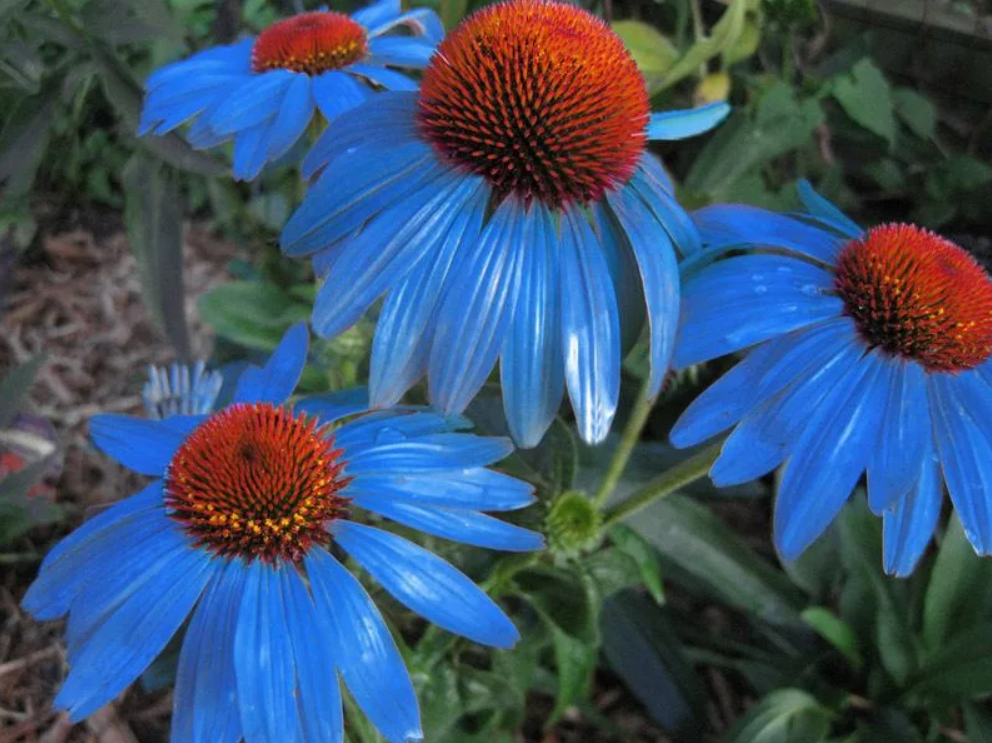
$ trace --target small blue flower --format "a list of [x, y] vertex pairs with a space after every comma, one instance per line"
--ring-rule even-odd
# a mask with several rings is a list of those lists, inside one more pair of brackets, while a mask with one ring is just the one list
[[24, 606], [40, 620], [68, 615], [67, 642], [70, 672], [55, 702], [78, 721], [121, 693], [163, 649], [180, 626], [189, 620], [179, 660], [171, 740], [181, 743], [216, 743], [220, 741], [340, 741], [344, 738], [338, 674], [358, 704], [387, 740], [397, 743], [422, 739], [417, 700], [401, 656], [369, 594], [328, 549], [341, 549], [400, 602], [441, 627], [481, 643], [507, 649], [519, 639], [515, 627], [493, 601], [461, 572], [426, 550], [388, 531], [349, 519], [352, 507], [443, 538], [503, 550], [540, 549], [541, 536], [482, 513], [518, 509], [534, 501], [530, 485], [485, 468], [511, 452], [509, 441], [457, 432], [465, 423], [417, 407], [369, 412], [362, 392], [319, 396], [290, 407], [285, 403], [302, 372], [309, 342], [303, 325], [292, 328], [264, 367], [250, 367], [241, 377], [233, 404], [211, 415], [174, 416], [158, 421], [118, 415], [97, 416], [90, 425], [95, 444], [129, 468], [156, 478], [148, 487], [90, 520], [54, 548], [25, 597]]
[[223, 377], [218, 371], [207, 372], [204, 361], [198, 361], [193, 366], [173, 362], [168, 368], [148, 366], [148, 381], [142, 389], [142, 399], [147, 413], [153, 418], [161, 419], [176, 415], [198, 415], [211, 412], [223, 385]]
[[[402, 12], [399, 0], [382, 0], [349, 16], [325, 10], [303, 13], [277, 22], [255, 37], [204, 51], [156, 71], [146, 82], [147, 97], [137, 133], [163, 135], [188, 121], [197, 119], [187, 136], [192, 146], [204, 150], [234, 139], [234, 177], [247, 180], [255, 178], [266, 164], [279, 158], [301, 137], [317, 108], [329, 122], [369, 98], [373, 89], [414, 90], [417, 84], [392, 67], [415, 69], [424, 68], [443, 32], [439, 18], [428, 8]], [[404, 28], [414, 35], [389, 34]]]
[[698, 232], [675, 198], [672, 181], [646, 147], [648, 139], [679, 139], [708, 131], [729, 113], [726, 104], [652, 115], [643, 78], [620, 39], [601, 20], [574, 5], [543, 0], [512, 0], [491, 5], [469, 17], [444, 40], [424, 73], [420, 92], [388, 92], [345, 115], [320, 138], [303, 162], [304, 176], [319, 176], [280, 237], [283, 251], [291, 257], [312, 256], [316, 273], [326, 280], [315, 303], [312, 322], [319, 335], [332, 338], [352, 325], [385, 293], [372, 351], [370, 393], [373, 406], [391, 406], [425, 374], [431, 402], [448, 414], [462, 411], [484, 383], [499, 358], [506, 416], [514, 439], [523, 447], [537, 444], [558, 411], [566, 387], [584, 440], [602, 442], [617, 411], [622, 353], [633, 343], [648, 315], [652, 395], [660, 390], [674, 343], [679, 303], [676, 249], [688, 255], [699, 247]]
[[718, 486], [746, 482], [785, 464], [775, 508], [775, 543], [784, 559], [794, 559], [829, 526], [866, 470], [869, 506], [884, 519], [884, 569], [899, 576], [910, 574], [933, 534], [939, 515], [944, 482], [974, 548], [983, 555], [992, 551], [992, 281], [974, 259], [958, 246], [910, 224], [883, 225], [864, 231], [802, 181], [799, 191], [807, 213], [789, 217], [742, 205], [713, 205], [694, 214], [705, 244], [702, 258], [733, 250], [739, 254], [713, 262], [684, 281], [682, 320], [674, 365], [685, 367], [754, 346], [742, 361], [701, 395], [682, 416], [670, 435], [675, 446], [690, 446], [733, 428], [710, 474]]

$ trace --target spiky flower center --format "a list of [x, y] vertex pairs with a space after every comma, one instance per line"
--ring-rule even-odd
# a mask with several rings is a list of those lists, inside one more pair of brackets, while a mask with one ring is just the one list
[[442, 157], [488, 179], [500, 199], [513, 192], [527, 201], [537, 199], [554, 208], [569, 202], [589, 203], [630, 178], [645, 147], [649, 104], [643, 78], [621, 40], [604, 22], [577, 6], [549, 0], [509, 0], [478, 11], [462, 22], [441, 44], [424, 73], [419, 98], [418, 124], [420, 131]]
[[326, 541], [325, 525], [341, 515], [348, 501], [337, 493], [348, 481], [340, 475], [345, 462], [314, 420], [265, 404], [234, 404], [211, 416], [188, 436], [171, 461], [165, 480], [165, 499], [168, 507], [197, 544], [217, 554], [251, 559], [300, 561], [314, 541]]
[[304, 13], [276, 22], [260, 33], [252, 47], [252, 70], [257, 73], [277, 69], [285, 69], [315, 75], [331, 70], [339, 69], [362, 59], [368, 54], [368, 47], [366, 33], [362, 26], [344, 14], [328, 11], [317, 11]]
[[839, 257], [835, 285], [849, 315], [854, 319], [863, 338], [873, 347], [879, 347], [891, 354], [917, 361], [931, 372], [956, 372], [971, 369], [987, 360], [992, 354], [992, 281], [975, 260], [961, 248], [931, 232], [909, 224], [891, 224], [877, 227], [845, 246]]

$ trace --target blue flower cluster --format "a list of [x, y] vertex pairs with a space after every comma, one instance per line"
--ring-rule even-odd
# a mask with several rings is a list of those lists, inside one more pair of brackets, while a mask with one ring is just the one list
[[[39, 619], [67, 616], [69, 675], [56, 703], [78, 720], [109, 701], [137, 677], [187, 620], [176, 684], [173, 741], [343, 741], [340, 680], [383, 736], [394, 743], [422, 740], [417, 700], [396, 644], [367, 592], [341, 562], [347, 556], [401, 603], [442, 628], [495, 648], [511, 647], [518, 633], [499, 607], [465, 575], [418, 545], [355, 518], [354, 509], [442, 538], [498, 550], [540, 550], [543, 537], [486, 514], [522, 508], [534, 500], [530, 486], [488, 468], [511, 452], [511, 441], [471, 435], [461, 414], [498, 366], [508, 429], [520, 447], [539, 443], [568, 395], [581, 437], [593, 445], [606, 438], [618, 408], [621, 360], [643, 331], [649, 350], [648, 394], [658, 396], [668, 372], [736, 353], [743, 358], [685, 411], [670, 435], [679, 448], [727, 435], [710, 475], [718, 485], [742, 483], [784, 466], [775, 507], [774, 539], [782, 558], [794, 559], [827, 528], [866, 472], [869, 505], [884, 521], [886, 572], [910, 574], [936, 529], [945, 485], [976, 552], [992, 551], [992, 280], [964, 250], [912, 224], [860, 227], [802, 182], [803, 213], [782, 215], [742, 205], [717, 204], [689, 214], [679, 205], [671, 179], [647, 143], [704, 134], [730, 113], [727, 104], [652, 114], [643, 79], [619, 39], [591, 13], [555, 0], [505, 0], [471, 15], [445, 38], [436, 15], [383, 0], [350, 16], [323, 10], [280, 21], [259, 35], [164, 67], [149, 78], [140, 134], [162, 135], [188, 122], [192, 146], [206, 149], [233, 140], [234, 177], [253, 178], [301, 139], [318, 109], [329, 123], [300, 164], [311, 188], [280, 236], [285, 255], [310, 258], [321, 283], [311, 325], [323, 337], [339, 335], [383, 299], [373, 344], [369, 390], [290, 400], [307, 358], [308, 331], [294, 326], [265, 365], [244, 371], [231, 404], [214, 409], [221, 379], [200, 367], [153, 372], [144, 396], [152, 419], [99, 415], [90, 426], [97, 447], [154, 482], [82, 526], [49, 554], [23, 603]], [[430, 408], [400, 405], [405, 392], [425, 377]]]

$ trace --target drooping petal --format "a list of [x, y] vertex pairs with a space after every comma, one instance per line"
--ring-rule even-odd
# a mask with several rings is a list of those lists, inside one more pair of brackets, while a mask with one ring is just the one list
[[173, 456], [185, 438], [183, 434], [159, 421], [118, 414], [101, 414], [90, 419], [90, 435], [94, 444], [105, 453], [130, 469], [143, 475], [162, 476]]
[[378, 0], [378, 1], [357, 10], [351, 15], [351, 19], [369, 29], [377, 27], [399, 16], [402, 11], [401, 0]]
[[404, 74], [385, 67], [377, 67], [369, 65], [355, 64], [345, 69], [350, 74], [360, 76], [374, 84], [387, 90], [400, 91], [414, 91], [418, 89], [417, 82]]
[[305, 556], [305, 564], [312, 591], [318, 619], [327, 623], [326, 639], [331, 644], [339, 670], [353, 698], [382, 735], [392, 743], [407, 743], [423, 739], [417, 700], [409, 675], [394, 641], [390, 635], [378, 610], [367, 593], [353, 576], [329, 554], [320, 549], [313, 549]]
[[803, 205], [810, 214], [819, 221], [833, 228], [845, 236], [852, 239], [861, 235], [863, 231], [854, 221], [849, 218], [837, 207], [818, 193], [806, 179], [800, 179], [798, 183], [798, 194]]
[[83, 719], [120, 694], [151, 662], [162, 650], [188, 615], [216, 567], [205, 550], [190, 548], [152, 579], [146, 582], [104, 620], [71, 660], [71, 670], [54, 704], [68, 711], [73, 722]]
[[308, 415], [317, 416], [321, 424], [331, 423], [369, 409], [368, 391], [364, 388], [356, 388], [331, 393], [311, 395], [299, 400], [294, 407], [295, 412], [303, 412]]
[[285, 613], [288, 632], [294, 654], [299, 698], [298, 702], [303, 743], [340, 743], [343, 738], [343, 720], [342, 703], [332, 647], [332, 643], [328, 641], [330, 629], [327, 622], [317, 616], [312, 598], [297, 570], [280, 570], [283, 582], [283, 596], [287, 603]]
[[845, 378], [863, 354], [863, 349], [857, 344], [849, 342], [830, 354], [814, 358], [793, 383], [785, 387], [748, 413], [725, 442], [720, 457], [710, 471], [710, 476], [717, 485], [722, 487], [749, 481], [772, 470], [783, 461], [791, 446], [807, 424], [810, 410], [815, 410], [825, 396]]
[[402, 408], [370, 412], [343, 425], [335, 432], [335, 444], [346, 450], [348, 459], [354, 459], [364, 452], [368, 452], [374, 455], [375, 450], [385, 445], [403, 443], [409, 440], [429, 435], [449, 433], [462, 429], [471, 428], [471, 422], [461, 416], [445, 416], [423, 408], [417, 409]]
[[385, 211], [352, 240], [343, 246], [330, 274], [315, 303], [312, 321], [315, 330], [325, 337], [334, 337], [358, 321], [372, 303], [394, 284], [408, 274], [434, 245], [438, 234], [443, 234], [457, 218], [464, 205], [470, 201], [481, 185], [477, 179], [464, 179], [449, 173], [422, 188], [424, 192]]
[[653, 160], [653, 156], [645, 154], [641, 159], [638, 169], [626, 187], [633, 190], [640, 198], [658, 223], [662, 225], [679, 253], [685, 256], [698, 252], [702, 245], [700, 233], [692, 217], [684, 210], [675, 197], [669, 178], [661, 178], [665, 173], [659, 173], [660, 167]]
[[620, 331], [616, 297], [605, 260], [596, 243], [596, 238], [584, 216], [571, 210], [565, 212], [562, 219], [561, 250], [562, 343], [564, 348], [566, 384], [582, 438], [589, 443], [599, 443], [606, 437], [617, 409], [620, 378]]
[[323, 73], [312, 78], [313, 96], [321, 112], [328, 121], [333, 121], [343, 113], [358, 106], [368, 98], [369, 92], [366, 88], [343, 71], [332, 70]]
[[478, 244], [472, 251], [462, 251], [462, 260], [452, 269], [459, 278], [446, 283], [438, 309], [428, 361], [428, 388], [430, 401], [444, 412], [461, 412], [480, 389], [494, 366], [509, 324], [519, 285], [520, 258], [526, 241], [525, 230], [530, 217], [522, 204], [511, 198], [503, 201], [482, 231]]
[[255, 39], [247, 38], [233, 44], [214, 47], [197, 53], [188, 58], [165, 66], [152, 73], [145, 81], [145, 88], [150, 93], [162, 88], [196, 77], [220, 74], [251, 74], [251, 50]]
[[[592, 227], [598, 238], [599, 246], [609, 269], [616, 297], [620, 321], [621, 357], [625, 356], [636, 345], [649, 320], [640, 272], [634, 252], [616, 215], [604, 200], [588, 205]], [[668, 236], [660, 225], [654, 224], [663, 241], [668, 241]]]
[[234, 558], [216, 573], [196, 608], [186, 633], [180, 654], [173, 700], [173, 714], [170, 740], [174, 743], [237, 743], [242, 738], [233, 655], [234, 640], [246, 573], [244, 562]]
[[928, 438], [926, 449], [917, 463], [916, 478], [909, 491], [898, 498], [893, 507], [883, 513], [883, 557], [885, 572], [898, 577], [906, 577], [911, 574], [932, 537], [940, 515], [942, 495], [942, 481], [932, 442]]
[[951, 499], [961, 521], [969, 541], [980, 555], [992, 553], [992, 499], [988, 498], [992, 490], [992, 412], [986, 388], [964, 374], [956, 379], [949, 374], [936, 373], [928, 375], [928, 387], [936, 441], [944, 477]]
[[341, 520], [334, 523], [332, 531], [336, 543], [341, 547], [396, 599], [434, 624], [480, 643], [502, 648], [512, 647], [520, 637], [516, 628], [497, 605], [465, 575], [437, 556], [400, 537], [378, 529]]
[[533, 222], [531, 236], [521, 253], [520, 284], [502, 349], [500, 368], [507, 423], [515, 441], [524, 447], [537, 446], [560, 408], [565, 385], [561, 325], [560, 289], [558, 273], [559, 246], [555, 228], [550, 212], [542, 206], [535, 206], [532, 215]]
[[287, 90], [298, 77], [307, 80], [307, 76], [287, 70], [276, 70], [252, 76], [232, 91], [222, 104], [213, 111], [207, 123], [212, 130], [219, 134], [233, 134], [250, 129], [264, 122], [276, 114]]
[[843, 506], [864, 470], [882, 421], [887, 385], [878, 383], [885, 366], [875, 350], [859, 361], [855, 368], [845, 375], [808, 415], [804, 430], [791, 448], [792, 454], [785, 469], [775, 506], [774, 530], [776, 546], [786, 560], [796, 559], [827, 527]]
[[755, 207], [738, 204], [721, 204], [706, 207], [695, 212], [693, 218], [708, 249], [730, 246], [785, 249], [833, 266], [844, 240], [835, 234], [787, 216], [781, 215]]
[[266, 402], [278, 405], [284, 402], [290, 397], [298, 382], [305, 366], [309, 345], [309, 334], [305, 323], [297, 323], [286, 332], [279, 344], [262, 368], [250, 367], [240, 377], [234, 398], [234, 402]]
[[232, 174], [236, 180], [252, 180], [260, 173], [266, 162], [266, 153], [268, 149], [268, 143], [272, 134], [271, 121], [267, 120], [248, 129], [236, 133], [234, 141], [234, 148], [232, 168]]
[[262, 743], [290, 743], [299, 740], [299, 723], [295, 694], [295, 662], [285, 614], [286, 603], [282, 588], [281, 570], [292, 570], [292, 566], [270, 565], [260, 560], [254, 560], [247, 569], [234, 640], [233, 655], [242, 728], [246, 741]]
[[652, 114], [647, 128], [647, 135], [649, 140], [679, 140], [699, 135], [708, 131], [719, 125], [731, 113], [731, 107], [725, 102], [719, 101], [696, 108], [685, 110], [675, 110]]
[[500, 461], [513, 451], [512, 443], [506, 438], [482, 437], [460, 433], [442, 433], [386, 444], [350, 454], [347, 467], [347, 475], [409, 475], [420, 473], [481, 467]]
[[435, 44], [427, 40], [414, 37], [396, 36], [384, 37], [380, 36], [369, 40], [370, 63], [374, 64], [421, 68], [426, 66], [434, 52]]
[[388, 497], [418, 505], [492, 511], [516, 510], [532, 504], [535, 500], [533, 485], [498, 472], [480, 468], [471, 468], [459, 472], [427, 473], [420, 475], [361, 475], [356, 477], [345, 492], [351, 496], [365, 495]]
[[678, 343], [675, 353], [675, 366], [682, 368], [736, 351], [777, 336], [840, 315], [843, 310], [843, 300], [827, 293], [832, 288], [833, 278], [830, 273], [805, 262], [782, 256], [762, 255], [745, 255], [717, 262], [690, 279], [682, 288], [683, 304]]
[[371, 354], [369, 383], [371, 400], [377, 408], [396, 404], [409, 388], [427, 372], [429, 354], [439, 304], [445, 284], [465, 280], [454, 271], [459, 262], [457, 256], [466, 248], [474, 249], [479, 240], [489, 195], [488, 188], [476, 188], [454, 214], [448, 228], [425, 237], [431, 244], [423, 261], [389, 292], [378, 318]]
[[894, 358], [888, 361], [895, 369], [888, 386], [884, 423], [880, 430], [879, 440], [872, 450], [867, 469], [868, 499], [871, 508], [878, 516], [885, 510], [892, 509], [914, 486], [919, 478], [919, 463], [932, 447], [932, 426], [924, 371], [917, 363]]
[[632, 192], [622, 189], [610, 195], [610, 203], [618, 217], [636, 258], [647, 306], [650, 338], [650, 364], [649, 391], [652, 397], [658, 394], [664, 381], [674, 349], [680, 313], [680, 293], [678, 264], [674, 248], [666, 232], [657, 228], [644, 203]]
[[301, 137], [309, 124], [314, 111], [314, 99], [311, 93], [311, 79], [304, 76], [298, 76], [289, 85], [271, 124], [271, 132], [267, 142], [266, 160], [273, 161], [285, 154]]
[[376, 513], [397, 522], [432, 535], [463, 543], [496, 550], [515, 551], [532, 551], [541, 549], [545, 542], [540, 534], [475, 511], [470, 510], [419, 506], [403, 502], [387, 496], [361, 495], [353, 498], [354, 505]]

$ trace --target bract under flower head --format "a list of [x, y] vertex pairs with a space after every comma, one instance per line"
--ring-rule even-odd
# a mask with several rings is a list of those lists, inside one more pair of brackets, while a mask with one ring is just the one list
[[260, 33], [252, 47], [251, 59], [253, 71], [257, 73], [277, 69], [285, 69], [310, 75], [316, 75], [331, 70], [336, 70], [361, 60], [368, 54], [368, 41], [365, 28], [344, 14], [326, 11], [304, 13], [276, 22]]
[[575, 5], [549, 0], [511, 0], [490, 6], [469, 17], [443, 41], [424, 73], [419, 98], [418, 124], [426, 139], [434, 145], [440, 156], [488, 179], [498, 199], [510, 192], [527, 201], [536, 198], [553, 207], [573, 200], [584, 204], [599, 199], [607, 189], [624, 184], [634, 172], [645, 149], [649, 106], [644, 80], [622, 42], [604, 22]]
[[855, 319], [862, 337], [873, 347], [877, 346], [894, 355], [918, 362], [931, 371], [965, 371], [984, 363], [992, 354], [992, 282], [976, 261], [961, 248], [931, 232], [907, 224], [890, 224], [871, 229], [862, 237], [851, 241], [839, 254], [835, 284], [849, 315]]
[[826, 529], [866, 472], [869, 507], [883, 518], [885, 570], [898, 575], [910, 574], [929, 541], [939, 517], [944, 483], [976, 552], [992, 553], [992, 527], [988, 495], [992, 490], [992, 370], [988, 343], [992, 289], [988, 276], [960, 247], [912, 225], [887, 225], [864, 231], [803, 181], [799, 191], [807, 212], [796, 218], [741, 205], [723, 204], [704, 208], [694, 215], [710, 257], [732, 249], [738, 254], [698, 269], [687, 262], [681, 327], [675, 361], [680, 368], [752, 347], [745, 359], [703, 393], [685, 412], [670, 434], [676, 446], [691, 446], [733, 428], [709, 474], [719, 486], [749, 481], [785, 464], [775, 506], [775, 542], [784, 559], [794, 559]]

